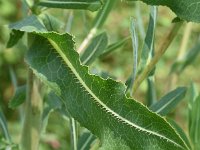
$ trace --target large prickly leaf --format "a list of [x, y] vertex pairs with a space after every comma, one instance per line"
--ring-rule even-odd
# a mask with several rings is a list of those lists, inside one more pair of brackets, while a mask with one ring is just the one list
[[160, 5], [169, 7], [178, 17], [184, 20], [196, 22], [200, 22], [200, 4], [199, 6], [200, 0], [125, 0], [128, 1], [142, 1], [150, 5]]
[[148, 109], [138, 102], [125, 96], [125, 87], [123, 84], [110, 79], [105, 80], [97, 76], [88, 73], [88, 68], [80, 64], [78, 53], [74, 51], [74, 43], [70, 34], [45, 33], [38, 33], [39, 36], [36, 36], [32, 46], [28, 52], [26, 59], [27, 62], [33, 70], [35, 74], [39, 77], [56, 92], [65, 104], [70, 114], [82, 125], [87, 128], [93, 133], [100, 138], [102, 142], [107, 141], [106, 138], [116, 142], [115, 145], [120, 143], [120, 147], [128, 147], [131, 149], [171, 149], [175, 150], [184, 149], [188, 149], [186, 145], [171, 126], [161, 117], [150, 111]]

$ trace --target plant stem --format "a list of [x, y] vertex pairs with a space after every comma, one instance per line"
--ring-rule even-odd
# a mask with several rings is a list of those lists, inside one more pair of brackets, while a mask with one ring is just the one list
[[21, 140], [20, 147], [21, 150], [38, 150], [39, 146], [40, 134], [41, 127], [42, 105], [42, 100], [40, 96], [38, 86], [36, 82], [33, 82], [33, 74], [31, 70], [30, 69], [28, 70], [27, 87], [26, 101], [25, 108], [25, 114]]
[[133, 93], [135, 93], [138, 88], [143, 81], [149, 74], [161, 58], [166, 51], [169, 46], [177, 34], [179, 30], [183, 23], [183, 21], [180, 22], [175, 24], [174, 24], [172, 28], [168, 34], [164, 39], [159, 48], [158, 51], [154, 56], [150, 62], [143, 71], [136, 79], [133, 87]]
[[180, 49], [178, 55], [177, 61], [182, 61], [180, 60], [184, 57], [186, 49], [187, 49], [188, 42], [191, 34], [192, 27], [192, 23], [187, 23], [185, 28], [184, 35], [182, 40]]
[[[184, 31], [184, 32], [181, 44], [180, 50], [178, 51], [177, 58], [176, 62], [181, 62], [184, 57], [185, 53], [187, 49], [189, 39], [191, 34], [192, 28], [192, 23], [187, 23], [185, 28]], [[179, 73], [178, 72], [174, 72], [171, 74], [171, 78], [169, 82], [168, 89], [170, 90], [178, 81], [178, 77]]]
[[78, 49], [78, 51], [76, 52], [81, 53], [83, 51], [92, 39], [96, 33], [97, 32], [97, 28], [92, 28], [94, 29], [91, 29], [89, 33], [82, 43]]
[[71, 131], [70, 129], [71, 133], [71, 150], [77, 150], [77, 124], [75, 120], [73, 120], [75, 119], [71, 117], [70, 120], [70, 127]]

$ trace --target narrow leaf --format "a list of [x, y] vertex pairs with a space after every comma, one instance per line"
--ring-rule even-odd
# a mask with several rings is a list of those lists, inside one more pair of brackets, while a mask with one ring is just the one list
[[182, 149], [188, 149], [186, 145], [172, 127], [161, 117], [150, 111], [140, 103], [126, 97], [124, 93], [126, 89], [124, 85], [111, 79], [105, 80], [97, 76], [88, 74], [88, 68], [80, 64], [78, 54], [74, 49], [74, 43], [71, 36], [68, 34], [44, 33], [38, 33], [38, 35], [28, 53], [26, 57], [27, 62], [33, 70], [36, 75], [45, 83], [51, 87], [61, 98], [70, 114], [83, 126], [87, 128], [104, 142], [104, 138], [109, 134], [117, 141], [121, 141], [126, 147], [130, 147], [130, 149], [165, 149], [165, 148], [177, 150]]
[[88, 65], [90, 65], [97, 57], [101, 55], [106, 48], [108, 43], [108, 38], [106, 33], [104, 32], [100, 34], [94, 38], [93, 39], [90, 44], [86, 49], [82, 55], [81, 58], [80, 57], [82, 63]]
[[101, 6], [101, 1], [99, 0], [43, 0], [39, 2], [39, 5], [42, 6], [51, 8], [55, 8], [70, 9], [84, 9], [94, 11], [98, 10]]
[[103, 8], [100, 10], [99, 11], [96, 17], [95, 17], [93, 28], [101, 28], [105, 22], [113, 7], [116, 2], [116, 0], [104, 0]]
[[131, 90], [131, 96], [132, 94], [132, 88], [136, 77], [138, 66], [138, 49], [139, 45], [138, 40], [138, 36], [136, 28], [137, 24], [136, 26], [136, 22], [132, 17], [131, 20], [131, 24], [130, 29], [132, 42], [133, 52], [133, 67], [131, 75], [128, 80], [129, 81], [125, 83], [127, 83], [127, 90]]
[[189, 117], [188, 115], [189, 122], [188, 120], [188, 126], [191, 127], [193, 118], [192, 114], [192, 110], [193, 104], [199, 95], [199, 93], [195, 84], [193, 83], [191, 83], [188, 93], [188, 101], [189, 99], [188, 104], [188, 113]]
[[200, 140], [200, 95], [196, 97], [194, 85], [193, 84], [191, 88], [191, 92], [194, 93], [190, 95], [192, 96], [189, 100], [189, 106], [188, 104], [189, 110], [189, 132], [190, 138], [193, 144], [194, 148], [194, 150], [199, 150], [200, 148], [200, 144], [199, 146]]
[[140, 62], [138, 70], [138, 72], [144, 71], [143, 70], [147, 65], [153, 56], [154, 45], [155, 35], [155, 31], [157, 19], [157, 8], [156, 6], [152, 6], [151, 9], [149, 22], [147, 31], [144, 42], [143, 47], [141, 53]]
[[26, 85], [18, 87], [17, 88], [15, 92], [14, 95], [9, 102], [9, 108], [15, 109], [16, 108], [22, 104], [23, 103], [24, 103], [26, 96]]
[[185, 96], [187, 89], [184, 87], [180, 87], [170, 92], [163, 97], [156, 103], [151, 106], [150, 107], [151, 110], [163, 116], [167, 115], [167, 114], [173, 110], [176, 106]]
[[101, 59], [102, 58], [107, 55], [114, 51], [115, 50], [123, 46], [126, 42], [130, 40], [130, 37], [126, 37], [128, 38], [125, 38], [121, 40], [111, 44], [107, 46], [107, 47], [103, 53], [103, 54], [100, 55]]

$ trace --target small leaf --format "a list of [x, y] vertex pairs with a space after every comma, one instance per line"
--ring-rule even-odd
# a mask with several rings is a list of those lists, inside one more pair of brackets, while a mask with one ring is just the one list
[[17, 44], [17, 43], [22, 37], [24, 33], [22, 31], [16, 30], [12, 30], [10, 33], [10, 37], [8, 43], [7, 44], [7, 48], [10, 48]]
[[93, 38], [90, 44], [86, 49], [83, 54], [82, 54], [80, 59], [83, 64], [90, 65], [95, 59], [101, 55], [106, 48], [108, 43], [108, 38], [106, 33], [104, 32], [102, 33], [97, 36]]
[[180, 87], [170, 92], [163, 97], [156, 103], [151, 106], [150, 107], [151, 110], [163, 116], [167, 115], [167, 114], [173, 110], [176, 106], [185, 96], [187, 89], [184, 87]]
[[98, 10], [101, 6], [101, 1], [99, 0], [41, 0], [39, 3], [40, 7], [41, 6], [52, 8], [56, 8], [69, 9], [85, 9], [89, 10], [94, 11]]
[[91, 145], [94, 141], [96, 139], [95, 136], [88, 131], [83, 133], [82, 134], [79, 139], [78, 142], [78, 150], [89, 150], [91, 147]]
[[17, 88], [14, 95], [9, 102], [9, 108], [15, 109], [16, 108], [22, 104], [24, 103], [26, 96], [26, 85], [18, 87]]

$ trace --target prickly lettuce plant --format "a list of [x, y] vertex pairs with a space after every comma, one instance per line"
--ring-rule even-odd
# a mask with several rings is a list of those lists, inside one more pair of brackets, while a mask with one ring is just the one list
[[[147, 149], [164, 150], [199, 149], [198, 143], [199, 139], [199, 122], [197, 118], [200, 109], [199, 102], [199, 97], [194, 96], [189, 103], [190, 129], [190, 141], [180, 127], [172, 120], [165, 117], [168, 113], [172, 111], [185, 95], [186, 91], [186, 87], [180, 87], [168, 93], [157, 102], [155, 101], [156, 97], [153, 96], [155, 67], [157, 63], [165, 52], [185, 20], [187, 21], [200, 22], [200, 17], [198, 11], [198, 0], [189, 1], [185, 0], [176, 1], [150, 0], [141, 0], [149, 5], [163, 5], [169, 7], [180, 18], [176, 20], [172, 28], [164, 41], [156, 52], [154, 50], [154, 36], [156, 28], [157, 10], [157, 6], [151, 6], [150, 20], [141, 52], [139, 52], [137, 28], [136, 21], [131, 18], [130, 36], [123, 40], [110, 45], [108, 45], [108, 38], [106, 33], [97, 34], [102, 27], [110, 12], [115, 5], [116, 1], [112, 0], [107, 0], [103, 1], [97, 0], [42, 0], [28, 3], [32, 14], [20, 21], [9, 25], [12, 32], [8, 44], [8, 48], [14, 45], [22, 38], [23, 34], [27, 34], [28, 48], [25, 58], [28, 67], [29, 73], [26, 86], [22, 86], [24, 90], [19, 89], [16, 93], [10, 104], [14, 108], [23, 103], [20, 96], [24, 96], [24, 91], [26, 91], [26, 107], [24, 123], [24, 128], [19, 148], [23, 150], [34, 150], [38, 149], [41, 127], [44, 122], [42, 115], [48, 118], [50, 110], [46, 111], [42, 109], [43, 97], [40, 92], [42, 84], [46, 86], [55, 99], [60, 104], [54, 105], [49, 109], [64, 107], [65, 115], [70, 119], [72, 134], [72, 141], [71, 146], [73, 150], [82, 149], [90, 149], [121, 150]], [[121, 46], [131, 38], [132, 40], [134, 61], [132, 74], [125, 84], [114, 80], [109, 77], [105, 78], [91, 73], [88, 66], [97, 58], [103, 56]], [[85, 10], [98, 11], [97, 16], [88, 35], [82, 43], [79, 48], [74, 47], [76, 39], [70, 33], [59, 33], [58, 27], [61, 25], [52, 18], [41, 13], [44, 7], [50, 8], [73, 9], [81, 9]], [[133, 98], [135, 93], [140, 85], [147, 78], [150, 89], [150, 94], [148, 103], [148, 107], [139, 102]], [[81, 136], [77, 143], [77, 122], [82, 126], [88, 129], [91, 133]], [[0, 121], [6, 137], [12, 143], [8, 133], [4, 117], [1, 114]], [[131, 0], [119, 2], [119, 3], [128, 2], [129, 5]], [[175, 66], [186, 65], [182, 62]], [[188, 62], [188, 57], [183, 61]], [[176, 72], [176, 68], [171, 71]], [[30, 137], [25, 136], [30, 133]], [[12, 147], [9, 143], [7, 147]], [[31, 131], [34, 128], [36, 132]], [[95, 143], [92, 148], [92, 142]], [[42, 83], [38, 82], [38, 78]]]

